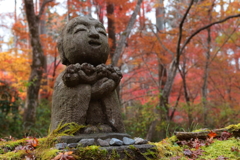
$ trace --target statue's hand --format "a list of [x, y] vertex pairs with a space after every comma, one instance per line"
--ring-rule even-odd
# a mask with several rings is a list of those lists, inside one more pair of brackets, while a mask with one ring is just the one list
[[106, 77], [113, 80], [115, 82], [115, 86], [118, 86], [122, 77], [122, 73], [120, 71], [118, 67], [114, 67], [111, 65], [110, 65], [101, 64], [97, 66], [96, 69], [99, 80], [100, 79], [104, 77]]
[[96, 72], [96, 68], [92, 65], [88, 63], [84, 63], [82, 64], [81, 65], [81, 69], [85, 74], [89, 76]]
[[105, 96], [111, 92], [116, 88], [115, 86], [115, 82], [111, 79], [104, 77], [106, 78], [103, 78], [97, 81], [92, 87], [92, 98], [94, 99], [98, 99], [103, 97], [104, 96]]
[[116, 88], [118, 86], [120, 82], [122, 77], [123, 77], [121, 72], [119, 68], [117, 67], [113, 67], [112, 65], [108, 65], [107, 68], [108, 72], [109, 72], [107, 77], [110, 79], [112, 79], [115, 83]]
[[104, 77], [108, 77], [108, 76], [110, 73], [108, 69], [107, 68], [108, 66], [104, 64], [99, 64], [101, 65], [96, 66], [96, 70], [98, 78], [99, 79], [103, 78]]
[[64, 72], [62, 79], [65, 85], [69, 87], [73, 87], [79, 84], [79, 78], [78, 71], [79, 71], [81, 67], [80, 64], [76, 63], [78, 64], [72, 64], [68, 66], [67, 67]]
[[78, 74], [80, 78], [80, 83], [92, 84], [96, 82], [97, 80], [97, 75], [96, 68], [92, 65], [87, 63], [83, 63], [82, 65], [81, 63], [81, 68], [78, 72]]

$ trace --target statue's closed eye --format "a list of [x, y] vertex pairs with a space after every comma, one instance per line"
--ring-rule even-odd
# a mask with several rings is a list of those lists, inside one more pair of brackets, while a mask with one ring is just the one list
[[101, 28], [99, 28], [95, 29], [99, 32], [97, 33], [103, 34], [103, 35], [107, 36], [106, 32]]
[[74, 34], [79, 32], [82, 31], [87, 31], [87, 29], [83, 28], [76, 28], [78, 29], [74, 30]]
[[108, 35], [104, 32], [102, 31], [101, 31], [98, 32], [106, 36]]

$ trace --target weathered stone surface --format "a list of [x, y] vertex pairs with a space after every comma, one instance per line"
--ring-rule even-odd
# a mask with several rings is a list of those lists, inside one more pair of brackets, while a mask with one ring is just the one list
[[58, 142], [72, 143], [76, 143], [80, 141], [82, 139], [88, 139], [92, 138], [96, 141], [94, 142], [97, 143], [97, 139], [101, 139], [108, 140], [106, 139], [116, 138], [122, 140], [124, 136], [125, 137], [129, 137], [130, 139], [130, 135], [129, 135], [125, 133], [96, 133], [92, 134], [81, 134], [74, 136], [64, 136], [58, 137]]
[[55, 145], [56, 149], [61, 150], [66, 148], [67, 144], [68, 143], [58, 143]]
[[134, 137], [135, 143], [136, 144], [147, 144], [148, 142], [148, 141], [138, 137], [136, 137], [135, 139]]
[[91, 146], [89, 145], [94, 145], [94, 139], [83, 139], [79, 141], [78, 145], [83, 146], [81, 147]]
[[123, 143], [124, 142], [116, 138], [113, 138], [111, 139], [109, 144], [112, 146], [121, 146]]
[[88, 126], [88, 127], [80, 131], [83, 133], [116, 132], [120, 133], [125, 131], [121, 116], [119, 100], [116, 91], [116, 89], [120, 82], [122, 75], [119, 69], [110, 65], [105, 65], [109, 52], [108, 38], [104, 26], [99, 21], [89, 17], [76, 17], [68, 22], [60, 35], [58, 43], [58, 48], [60, 55], [63, 64], [68, 66], [57, 78], [54, 87], [52, 106], [50, 131], [56, 129], [59, 124], [74, 122], [78, 124]]
[[97, 138], [97, 144], [101, 146], [101, 147], [105, 147], [109, 146], [109, 142], [107, 140], [103, 140], [99, 138], [98, 140]]
[[[147, 160], [147, 158], [142, 154], [144, 154], [149, 158], [156, 159], [158, 153], [156, 147], [157, 146], [146, 144], [144, 144], [142, 145], [123, 146], [116, 146], [102, 147], [99, 149], [103, 149], [107, 150], [108, 154], [111, 155], [111, 153], [116, 152], [119, 156], [118, 160], [128, 159], [135, 160]], [[150, 154], [148, 155], [147, 153], [149, 150], [156, 154]], [[125, 153], [127, 152], [128, 154]], [[130, 156], [132, 157], [129, 157]]]
[[135, 143], [135, 140], [132, 139], [127, 137], [124, 137], [123, 140], [123, 144], [127, 145], [131, 145]]
[[71, 143], [66, 145], [68, 146], [66, 147], [72, 148], [76, 148], [78, 145], [78, 143]]

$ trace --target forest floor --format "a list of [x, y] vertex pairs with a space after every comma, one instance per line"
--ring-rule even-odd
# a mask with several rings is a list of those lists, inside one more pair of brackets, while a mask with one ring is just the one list
[[[178, 132], [173, 136], [156, 143], [149, 142], [149, 144], [152, 144], [156, 146], [156, 151], [149, 151], [148, 155], [152, 155], [152, 158], [146, 157], [147, 160], [153, 159], [160, 160], [193, 160], [197, 159], [202, 160], [240, 160], [240, 123], [238, 124], [229, 126], [221, 129], [213, 130], [200, 130], [192, 132]], [[59, 150], [54, 147], [57, 142], [57, 138], [56, 137], [64, 135], [70, 135], [74, 132], [68, 130], [68, 132], [63, 132], [59, 134], [59, 130], [48, 135], [47, 137], [39, 138], [28, 137], [23, 139], [15, 139], [11, 137], [0, 139], [0, 159], [3, 160], [23, 160], [21, 159], [30, 160], [38, 159], [45, 160], [76, 160], [80, 159], [85, 160], [111, 160], [120, 159], [116, 153], [107, 154], [105, 150], [101, 150], [99, 146], [78, 147], [74, 150]], [[126, 153], [127, 156], [126, 159], [135, 159], [131, 156]], [[130, 148], [134, 148], [133, 144]]]

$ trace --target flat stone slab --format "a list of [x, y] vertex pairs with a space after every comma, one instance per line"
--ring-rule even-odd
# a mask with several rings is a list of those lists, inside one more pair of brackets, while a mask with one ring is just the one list
[[94, 133], [90, 134], [82, 134], [74, 136], [64, 136], [58, 137], [58, 142], [65, 143], [77, 143], [82, 139], [89, 139], [93, 138], [94, 139], [96, 144], [97, 144], [97, 139], [99, 139], [99, 138], [103, 140], [107, 139], [116, 138], [122, 140], [123, 140], [123, 137], [126, 137], [131, 138], [129, 137], [131, 136], [126, 133]]
[[100, 147], [100, 149], [107, 150], [109, 156], [111, 156], [111, 154], [116, 153], [118, 154], [118, 158], [115, 159], [123, 160], [121, 159], [141, 160], [154, 159], [156, 158], [158, 153], [155, 145], [145, 144], [141, 144], [143, 145], [139, 145], [123, 146], [114, 146], [104, 147]]

